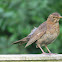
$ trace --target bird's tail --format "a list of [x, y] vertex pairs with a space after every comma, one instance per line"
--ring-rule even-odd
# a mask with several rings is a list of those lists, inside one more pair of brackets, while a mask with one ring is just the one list
[[12, 43], [13, 44], [17, 44], [18, 43], [22, 44], [27, 42], [28, 40], [28, 38], [26, 37], [22, 39]]

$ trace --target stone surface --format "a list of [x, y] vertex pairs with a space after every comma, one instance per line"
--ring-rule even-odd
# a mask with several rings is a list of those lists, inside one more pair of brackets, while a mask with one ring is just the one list
[[45, 62], [51, 62], [49, 61], [54, 62], [62, 62], [62, 54], [50, 54], [52, 55], [48, 54], [20, 54], [16, 55], [18, 54], [11, 55], [7, 54], [9, 55], [0, 55], [0, 62], [42, 62], [40, 61]]

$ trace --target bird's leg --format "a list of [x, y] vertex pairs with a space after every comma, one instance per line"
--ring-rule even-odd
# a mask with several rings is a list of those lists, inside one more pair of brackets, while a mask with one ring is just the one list
[[48, 48], [46, 44], [45, 46], [49, 53], [51, 53], [51, 52]]
[[44, 55], [45, 53], [41, 47], [40, 44], [37, 44], [37, 45], [41, 50]]
[[51, 53], [51, 52], [48, 48], [46, 44], [45, 46], [49, 53], [47, 54], [57, 54], [55, 53]]

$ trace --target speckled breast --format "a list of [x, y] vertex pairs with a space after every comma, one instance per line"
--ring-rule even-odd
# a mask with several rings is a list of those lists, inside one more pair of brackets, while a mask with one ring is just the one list
[[58, 35], [58, 33], [54, 33], [52, 34], [45, 34], [44, 37], [46, 37], [45, 40], [45, 44], [47, 45], [54, 41], [57, 37]]
[[58, 37], [59, 33], [59, 23], [57, 23], [53, 25], [51, 29], [47, 30], [46, 34], [45, 35], [46, 39], [45, 44], [50, 44], [52, 42]]
[[59, 27], [58, 29], [59, 24], [54, 25], [51, 29], [48, 29], [44, 35], [38, 40], [38, 43], [42, 45], [41, 46], [50, 44], [52, 42], [56, 39], [59, 34]]

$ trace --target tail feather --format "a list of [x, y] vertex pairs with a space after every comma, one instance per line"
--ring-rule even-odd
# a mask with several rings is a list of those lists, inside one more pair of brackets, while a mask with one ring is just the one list
[[22, 39], [12, 43], [12, 44], [23, 43], [27, 43], [25, 42], [29, 39], [26, 37]]

